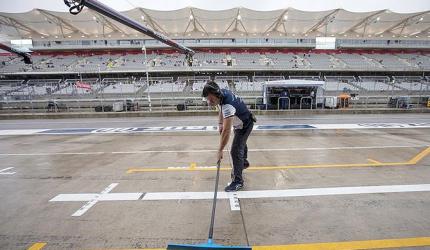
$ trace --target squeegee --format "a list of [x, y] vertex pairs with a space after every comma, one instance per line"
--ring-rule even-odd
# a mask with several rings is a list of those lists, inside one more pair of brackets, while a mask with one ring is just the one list
[[217, 198], [219, 178], [220, 166], [221, 162], [219, 160], [217, 163], [217, 167], [215, 184], [215, 188], [212, 209], [212, 213], [210, 222], [209, 233], [207, 243], [199, 244], [195, 245], [189, 244], [168, 244], [167, 249], [170, 250], [188, 250], [197, 249], [204, 250], [202, 249], [215, 250], [229, 249], [246, 250], [252, 250], [252, 247], [248, 246], [226, 246], [215, 244], [213, 240], [213, 232], [215, 217]]

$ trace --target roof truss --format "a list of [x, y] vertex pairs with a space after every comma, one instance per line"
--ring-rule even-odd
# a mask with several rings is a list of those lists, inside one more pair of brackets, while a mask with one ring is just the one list
[[52, 14], [45, 10], [39, 9], [37, 9], [41, 14], [45, 16], [45, 18], [58, 26], [60, 30], [62, 36], [65, 37], [64, 29], [70, 31], [74, 33], [80, 33], [84, 35], [88, 35], [87, 34], [68, 22], [62, 18], [53, 14]]
[[335, 20], [335, 15], [342, 9], [336, 9], [334, 10], [325, 16], [321, 18], [318, 22], [305, 32], [305, 34], [311, 33], [315, 31], [317, 31], [322, 27], [326, 27], [325, 33], [327, 33], [327, 25]]
[[0, 15], [0, 24], [8, 26], [15, 28], [17, 32], [20, 36], [24, 37], [24, 35], [20, 32], [23, 31], [24, 31], [31, 34], [36, 34], [42, 36], [49, 36], [46, 34], [44, 34], [26, 25], [14, 18], [9, 17], [4, 15]]
[[[148, 14], [143, 10], [145, 9], [139, 8], [140, 12], [141, 12], [145, 19], [145, 22], [154, 30], [160, 33], [168, 34], [167, 33], [167, 32]], [[146, 21], [147, 19], [147, 23]]]
[[[223, 35], [224, 37], [228, 32], [233, 31], [238, 31], [238, 26], [240, 25], [244, 31], [247, 36], [248, 34], [248, 32], [243, 24], [241, 20], [241, 17], [239, 20], [240, 13], [240, 9], [239, 7], [236, 16], [225, 31]], [[233, 27], [233, 29], [229, 29], [232, 27]]]
[[189, 20], [186, 28], [183, 34], [185, 37], [185, 35], [188, 31], [189, 28], [192, 24], [193, 28], [193, 29], [189, 31], [197, 31], [204, 32], [204, 34], [208, 36], [209, 35], [205, 28], [201, 24], [195, 15], [194, 16], [193, 8], [190, 8], [190, 16], [194, 17], [193, 18]]
[[368, 25], [379, 15], [387, 11], [388, 10], [381, 10], [377, 12], [372, 14], [365, 17], [349, 28], [341, 33], [342, 34], [348, 33], [351, 32], [357, 32], [355, 31], [362, 27], [363, 27], [363, 37], [365, 34], [365, 32]]
[[264, 33], [268, 33], [274, 31], [278, 29], [278, 27], [282, 25], [284, 30], [284, 33], [287, 33], [285, 25], [284, 15], [285, 17], [288, 13], [288, 9], [285, 9], [277, 19], [266, 29]]
[[[399, 36], [402, 35], [403, 32], [405, 28], [415, 23], [417, 18], [421, 17], [426, 14], [430, 13], [430, 11], [425, 11], [406, 18], [405, 18], [397, 23], [386, 29], [382, 31], [377, 33], [377, 35], [378, 35], [389, 32], [394, 33], [392, 32], [400, 29]], [[422, 33], [422, 32], [423, 31], [419, 32]]]
[[88, 10], [94, 15], [96, 22], [100, 23], [101, 24], [103, 29], [102, 31], [102, 35], [105, 36], [106, 32], [105, 31], [105, 27], [107, 27], [112, 31], [121, 33], [125, 35], [129, 35], [128, 33], [121, 29], [115, 24], [107, 18], [94, 11], [90, 9]]

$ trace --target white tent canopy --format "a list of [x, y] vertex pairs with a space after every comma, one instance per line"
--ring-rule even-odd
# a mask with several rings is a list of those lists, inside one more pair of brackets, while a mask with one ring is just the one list
[[[152, 29], [174, 38], [212, 38], [271, 37], [288, 37], [303, 38], [321, 36], [335, 36], [341, 38], [356, 38], [360, 37], [371, 38], [412, 38], [427, 39], [430, 35], [430, 11], [426, 11], [414, 13], [395, 13], [388, 10], [383, 10], [368, 12], [352, 12], [341, 9], [336, 9], [325, 11], [303, 11], [291, 8], [268, 11], [258, 11], [245, 8], [237, 8], [215, 11], [189, 7], [172, 11], [162, 11], [140, 8], [135, 8], [121, 13], [148, 26]], [[1, 33], [11, 38], [31, 38], [35, 40], [51, 39], [85, 39], [104, 38], [108, 39], [119, 38], [146, 38], [143, 35], [123, 25], [100, 15], [86, 7], [81, 13], [75, 16], [67, 12], [60, 12], [37, 9], [22, 13], [8, 13], [0, 12], [0, 23]]]

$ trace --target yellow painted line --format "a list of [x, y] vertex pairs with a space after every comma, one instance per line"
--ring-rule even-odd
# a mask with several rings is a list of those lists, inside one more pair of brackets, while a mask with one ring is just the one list
[[409, 247], [430, 246], [430, 237], [421, 237], [419, 238], [413, 238], [391, 239], [378, 240], [360, 241], [338, 242], [323, 243], [305, 244], [284, 245], [270, 246], [253, 246], [252, 249], [257, 250], [347, 250], [370, 249], [390, 248]]
[[[259, 246], [252, 246], [252, 250], [354, 250], [373, 249], [390, 248], [413, 247], [430, 246], [430, 237], [420, 237], [416, 238], [410, 238], [388, 239], [378, 240], [356, 241], [335, 242], [319, 243], [301, 244], [281, 245]], [[161, 250], [166, 248], [146, 248], [140, 250]], [[118, 250], [132, 250], [130, 249], [115, 249]]]
[[198, 165], [194, 162], [190, 164], [190, 169], [194, 170], [197, 166]]
[[412, 158], [409, 162], [415, 164], [422, 160], [425, 157], [429, 154], [430, 154], [430, 147], [428, 147], [428, 148], [424, 150]]
[[113, 248], [115, 249], [109, 248], [99, 248], [95, 249], [90, 249], [93, 250], [166, 250], [166, 248]]
[[[258, 166], [250, 167], [246, 170], [256, 170], [260, 171], [277, 170], [297, 169], [314, 168], [338, 168], [361, 167], [375, 167], [382, 166], [386, 167], [393, 166], [398, 166], [415, 165], [425, 157], [430, 154], [430, 146], [416, 155], [408, 161], [404, 162], [384, 162], [374, 161], [371, 163], [352, 163], [330, 164], [318, 164], [298, 165], [276, 166]], [[166, 172], [189, 171], [215, 171], [217, 168], [211, 168], [201, 167], [193, 166], [195, 167], [162, 168], [132, 168], [128, 169], [126, 173], [149, 172]], [[231, 171], [231, 167], [221, 167], [220, 170], [223, 171]], [[372, 159], [368, 159], [369, 161]]]
[[28, 250], [39, 250], [43, 248], [47, 243], [41, 242], [37, 242], [39, 243], [34, 243], [30, 248], [29, 246]]
[[369, 162], [377, 164], [383, 164], [380, 162], [372, 159], [368, 159]]
[[[358, 167], [365, 167], [388, 166], [397, 166], [410, 165], [414, 165], [413, 163], [405, 162], [391, 162], [387, 163], [357, 163], [335, 164], [322, 164], [300, 165], [278, 166], [262, 166], [250, 167], [246, 169], [250, 171], [256, 170], [260, 171], [277, 170], [298, 169], [311, 168], [335, 168]], [[173, 172], [184, 171], [188, 172], [197, 171], [215, 171], [217, 168], [201, 168], [197, 167], [193, 169], [189, 168], [132, 168], [128, 169], [126, 173], [131, 174], [129, 173], [146, 172]], [[231, 167], [223, 167], [219, 169], [222, 171], [231, 171]]]

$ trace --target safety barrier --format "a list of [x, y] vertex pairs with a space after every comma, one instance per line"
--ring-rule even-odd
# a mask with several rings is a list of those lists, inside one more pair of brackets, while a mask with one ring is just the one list
[[291, 106], [291, 102], [289, 97], [279, 97], [278, 99], [277, 108], [279, 111], [280, 107], [280, 102], [283, 98], [284, 99], [288, 100], [288, 108], [289, 110]]
[[[46, 112], [49, 101], [55, 101], [59, 106], [52, 106], [52, 112], [81, 112], [94, 111], [95, 107], [100, 106], [102, 107], [111, 106], [116, 102], [123, 102], [126, 106], [126, 99], [132, 99], [133, 103], [138, 103], [139, 111], [150, 111], [148, 98], [141, 97], [137, 98], [117, 98], [65, 99], [49, 99], [41, 100], [37, 99], [23, 100], [0, 100], [0, 112]], [[201, 97], [153, 97], [151, 100], [152, 108], [156, 111], [172, 110], [178, 104], [183, 104], [197, 110], [208, 110], [213, 109], [205, 103]], [[390, 98], [398, 98], [398, 96], [361, 96], [350, 99], [349, 108], [385, 108], [390, 107], [396, 109], [405, 108], [400, 104], [398, 99], [390, 104]], [[264, 96], [245, 96], [241, 98], [254, 109], [261, 109], [268, 110], [268, 105], [263, 104]], [[320, 108], [324, 109], [324, 102], [325, 96], [320, 96], [313, 99], [310, 97], [304, 97], [300, 99], [300, 109], [305, 109], [305, 101], [311, 104], [310, 109], [318, 109], [318, 104], [322, 104]], [[430, 95], [410, 95], [405, 97], [409, 98], [409, 103], [414, 107], [426, 107], [430, 97]], [[288, 105], [288, 109], [291, 109], [291, 101], [289, 97], [281, 97], [277, 103], [277, 110], [281, 109], [281, 102], [284, 98]], [[126, 108], [124, 112], [129, 112]]]
[[311, 103], [310, 108], [311, 109], [313, 109], [313, 98], [311, 97], [302, 97], [300, 100], [300, 104], [299, 106], [301, 110], [302, 108], [303, 100], [310, 100]]

